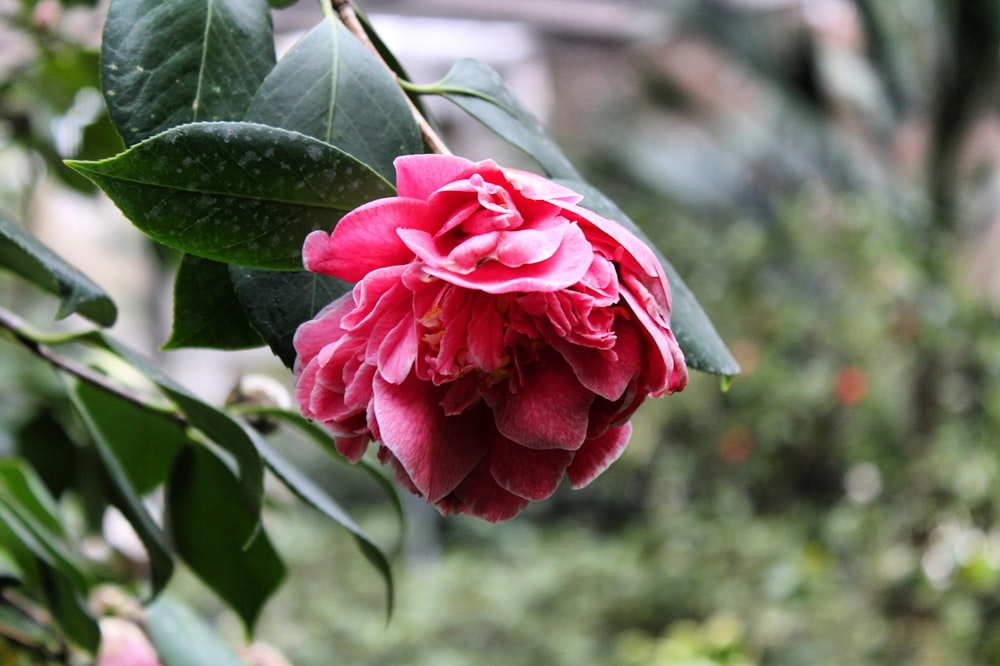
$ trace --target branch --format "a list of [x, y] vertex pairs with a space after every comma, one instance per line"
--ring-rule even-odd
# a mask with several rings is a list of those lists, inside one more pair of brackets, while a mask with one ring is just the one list
[[[332, 5], [344, 26], [370, 50], [395, 78], [396, 74], [383, 58], [365, 31], [352, 5], [350, 0], [332, 0]], [[419, 128], [423, 139], [433, 152], [446, 155], [452, 154], [444, 142], [431, 126], [428, 121], [408, 96], [404, 95], [407, 103]]]
[[107, 377], [76, 361], [59, 355], [48, 346], [35, 339], [27, 332], [29, 328], [25, 321], [10, 311], [0, 307], [0, 329], [5, 329], [10, 332], [10, 337], [35, 355], [45, 360], [60, 370], [92, 385], [100, 390], [129, 402], [143, 409], [171, 419], [186, 428], [189, 424], [183, 415], [173, 410], [168, 410], [151, 403], [147, 397], [137, 392], [112, 382]]

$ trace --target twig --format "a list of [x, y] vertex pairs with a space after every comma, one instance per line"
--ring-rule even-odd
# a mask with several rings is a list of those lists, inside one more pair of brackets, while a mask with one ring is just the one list
[[183, 427], [189, 426], [186, 418], [178, 412], [164, 409], [151, 403], [146, 397], [137, 392], [112, 382], [106, 377], [90, 368], [71, 359], [59, 355], [46, 345], [31, 337], [26, 331], [28, 327], [25, 321], [5, 308], [0, 308], [0, 328], [8, 330], [14, 340], [37, 356], [47, 361], [55, 367], [92, 385], [100, 390], [129, 402], [143, 409], [171, 419]]
[[[350, 0], [332, 0], [332, 5], [344, 26], [371, 51], [395, 78], [396, 74], [384, 59], [368, 36], [359, 20]], [[431, 126], [428, 121], [408, 96], [404, 95], [407, 103], [420, 130], [421, 135], [424, 141], [433, 152], [446, 155], [452, 154], [444, 142]]]

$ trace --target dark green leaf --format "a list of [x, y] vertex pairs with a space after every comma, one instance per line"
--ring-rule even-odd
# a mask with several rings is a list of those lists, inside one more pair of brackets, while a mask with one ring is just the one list
[[273, 269], [301, 269], [301, 249], [305, 234], [316, 229], [330, 230], [345, 213], [370, 200], [392, 195], [394, 188], [374, 171], [340, 150], [311, 137], [286, 130], [249, 123], [199, 123], [177, 127], [137, 145], [117, 156], [104, 161], [67, 163], [98, 184], [139, 228], [156, 240], [176, 249], [217, 261]]
[[117, 310], [110, 297], [98, 286], [76, 268], [64, 260], [21, 226], [0, 212], [0, 267], [8, 269], [58, 297], [61, 303], [56, 318], [63, 318], [75, 312], [102, 326], [110, 326], [115, 322]]
[[382, 550], [354, 521], [335, 501], [268, 442], [261, 437], [257, 437], [257, 445], [268, 466], [276, 476], [284, 482], [286, 486], [302, 499], [350, 532], [365, 558], [379, 571], [386, 583], [387, 605], [388, 617], [392, 614], [394, 598], [394, 588], [391, 567], [387, 557]]
[[[110, 351], [125, 360], [157, 386], [182, 412], [190, 425], [199, 430], [214, 443], [232, 457], [240, 482], [240, 492], [234, 495], [242, 499], [242, 504], [250, 514], [259, 517], [262, 503], [264, 467], [253, 443], [243, 426], [219, 410], [201, 401], [147, 360], [116, 340], [97, 331], [91, 331], [71, 338], [77, 342], [92, 344]], [[250, 538], [258, 528], [256, 524], [249, 527], [243, 539]]]
[[76, 445], [70, 438], [60, 421], [53, 416], [51, 404], [39, 409], [33, 416], [18, 427], [14, 433], [15, 448], [17, 455], [25, 460], [35, 471], [53, 496], [58, 497], [77, 481], [82, 465]]
[[149, 635], [163, 666], [245, 666], [242, 662], [222, 643], [216, 633], [188, 607], [165, 596], [161, 596], [146, 608], [146, 625]]
[[[404, 81], [410, 80], [410, 76], [391, 50], [385, 44], [378, 33], [371, 24], [365, 12], [355, 5], [354, 11], [368, 39], [372, 44], [381, 59], [398, 78]], [[406, 95], [428, 123], [440, 134], [439, 128], [435, 127], [434, 117], [428, 114], [421, 101], [419, 94], [413, 91], [403, 90]]]
[[254, 529], [258, 519], [242, 503], [231, 501], [239, 491], [239, 485], [227, 466], [205, 447], [193, 446], [185, 450], [178, 459], [168, 484], [166, 499], [168, 528], [177, 552], [197, 575], [236, 611], [250, 631], [266, 601], [281, 583], [286, 570], [264, 531], [260, 529], [248, 546], [244, 547], [246, 534]]
[[327, 275], [303, 271], [289, 272], [270, 271], [239, 266], [230, 266], [230, 273], [235, 290], [253, 326], [287, 367], [293, 367], [296, 355], [292, 342], [295, 332], [300, 324], [314, 317], [322, 308], [351, 289], [351, 284]]
[[509, 143], [521, 149], [538, 162], [550, 177], [577, 180], [581, 177], [538, 120], [512, 95], [496, 72], [480, 61], [466, 58], [458, 61], [443, 80], [434, 85], [419, 88], [423, 92], [443, 95]]
[[174, 289], [173, 328], [170, 339], [163, 345], [163, 349], [174, 349], [184, 347], [202, 347], [224, 349], [242, 349], [260, 346], [263, 342], [248, 320], [234, 290], [227, 265], [191, 255], [184, 255], [176, 275]]
[[163, 482], [177, 454], [189, 441], [183, 427], [166, 415], [144, 410], [121, 398], [99, 390], [83, 382], [68, 379], [70, 394], [94, 441], [111, 487], [111, 500], [135, 530], [149, 557], [153, 595], [161, 591], [173, 574], [173, 561], [162, 533], [145, 508], [140, 495]]
[[324, 19], [294, 46], [281, 60], [263, 83], [247, 115], [248, 121], [296, 131], [335, 146], [366, 164], [390, 182], [394, 182], [393, 160], [399, 155], [422, 152], [422, 142], [418, 128], [401, 90], [385, 66], [340, 23], [331, 19]]
[[88, 612], [84, 600], [88, 584], [67, 547], [47, 526], [37, 522], [32, 509], [20, 501], [18, 492], [4, 485], [0, 487], [0, 547], [7, 549], [16, 560], [28, 591], [42, 600], [47, 609], [69, 639], [89, 652], [95, 652], [100, 636], [96, 621]]
[[396, 485], [385, 475], [382, 468], [363, 458], [356, 463], [350, 463], [336, 448], [334, 436], [324, 428], [295, 412], [273, 407], [250, 406], [239, 408], [239, 414], [250, 414], [283, 422], [293, 427], [330, 455], [335, 461], [362, 470], [376, 482], [391, 502], [396, 515], [401, 524], [406, 521]]
[[730, 376], [740, 373], [740, 368], [695, 297], [676, 271], [646, 235], [630, 218], [599, 190], [580, 181], [566, 180], [559, 182], [585, 196], [581, 205], [620, 223], [653, 249], [664, 268], [671, 289], [672, 299], [671, 327], [682, 350], [689, 367], [713, 374]]
[[124, 479], [135, 492], [141, 495], [148, 493], [165, 481], [176, 456], [189, 440], [184, 427], [172, 414], [146, 409], [119, 396], [102, 391], [88, 384], [73, 382], [72, 391], [76, 406], [82, 411], [92, 435], [106, 444], [106, 453], [111, 456], [124, 475]]
[[17, 459], [0, 459], [0, 494], [14, 502], [31, 518], [32, 522], [36, 522], [54, 535], [64, 538], [65, 534], [55, 501], [32, 469]]
[[104, 96], [113, 121], [126, 143], [131, 145], [171, 127], [200, 120], [241, 120], [255, 92], [275, 62], [270, 10], [265, 0], [111, 0], [103, 35], [101, 61]]
[[30, 483], [26, 483], [17, 477], [28, 474], [17, 460], [3, 460], [3, 467], [6, 473], [0, 477], [0, 505], [3, 509], [6, 523], [20, 541], [24, 544], [37, 556], [66, 575], [72, 585], [79, 590], [86, 589], [87, 582], [78, 562], [78, 558], [66, 540], [61, 521], [49, 512], [55, 505], [43, 485], [32, 474]]

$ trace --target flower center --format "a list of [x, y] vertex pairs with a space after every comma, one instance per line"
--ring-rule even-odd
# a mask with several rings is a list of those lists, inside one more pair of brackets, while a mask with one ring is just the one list
[[493, 231], [502, 231], [516, 229], [522, 225], [524, 221], [510, 194], [505, 188], [485, 181], [480, 174], [474, 174], [468, 182], [476, 193], [480, 208], [463, 221], [461, 225], [462, 231], [467, 234], [481, 234]]

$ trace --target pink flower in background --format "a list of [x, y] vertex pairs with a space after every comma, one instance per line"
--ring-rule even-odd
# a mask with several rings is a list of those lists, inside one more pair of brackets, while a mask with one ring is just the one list
[[653, 252], [624, 227], [577, 205], [581, 195], [533, 174], [449, 156], [417, 155], [397, 159], [398, 196], [371, 202], [346, 215], [331, 234], [315, 231], [304, 241], [305, 268], [357, 283], [353, 291], [332, 303], [296, 331], [296, 395], [304, 416], [322, 423], [337, 437], [337, 449], [352, 462], [360, 459], [372, 439], [379, 441], [379, 459], [395, 468], [399, 482], [445, 513], [467, 513], [493, 522], [512, 518], [530, 502], [551, 496], [565, 475], [574, 489], [585, 486], [622, 454], [632, 429], [627, 420], [647, 396], [659, 396], [682, 389], [688, 380], [683, 356], [669, 327], [670, 295], [665, 275]]
[[96, 666], [162, 666], [151, 643], [142, 630], [132, 621], [115, 617], [102, 617], [99, 622], [101, 634], [101, 644], [96, 660]]

